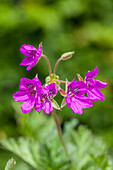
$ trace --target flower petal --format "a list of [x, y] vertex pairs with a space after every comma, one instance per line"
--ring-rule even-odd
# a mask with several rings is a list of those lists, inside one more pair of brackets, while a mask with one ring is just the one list
[[24, 44], [23, 44], [20, 49], [21, 53], [22, 53], [27, 56], [30, 57], [32, 57], [36, 55], [37, 51], [38, 50], [34, 47], [30, 45]]
[[28, 56], [24, 58], [20, 64], [21, 65], [25, 66], [28, 65], [32, 64], [34, 60], [34, 57], [28, 57]]
[[99, 89], [104, 88], [107, 86], [107, 83], [97, 80], [95, 80], [95, 88]]
[[83, 112], [83, 110], [81, 109], [91, 107], [93, 106], [93, 104], [89, 98], [85, 96], [77, 96], [70, 98], [71, 97], [66, 98], [66, 100], [68, 108], [72, 107], [71, 108], [74, 113], [82, 114]]
[[41, 81], [36, 77], [32, 79], [33, 84], [36, 86], [42, 86]]
[[38, 113], [40, 111], [43, 105], [41, 101], [41, 97], [39, 96], [38, 95], [35, 101], [35, 109]]
[[90, 71], [86, 74], [86, 81], [87, 79], [88, 78], [92, 78], [96, 76], [97, 75], [99, 71], [98, 67], [97, 66], [94, 70]]
[[104, 97], [104, 96], [100, 91], [96, 89], [91, 89], [93, 90], [89, 90], [88, 89], [87, 94], [89, 98], [90, 99], [94, 101], [101, 100], [103, 102], [105, 98]]
[[28, 71], [38, 62], [38, 58], [40, 57], [35, 56], [33, 59], [32, 63], [30, 63], [28, 67], [25, 69]]
[[34, 86], [32, 82], [32, 80], [25, 78], [21, 78], [20, 84], [19, 87], [20, 90], [33, 90]]
[[13, 97], [15, 101], [20, 101], [21, 102], [26, 101], [29, 97], [28, 92], [26, 91], [20, 91], [16, 92], [13, 96]]
[[38, 55], [38, 59], [42, 54], [42, 45], [41, 47], [42, 42], [41, 44], [40, 42], [39, 47], [37, 51], [37, 54], [35, 55]]
[[30, 98], [24, 102], [22, 103], [21, 108], [22, 113], [26, 114], [27, 113], [31, 111], [32, 110], [35, 103], [35, 99], [36, 98], [32, 97]]
[[66, 100], [67, 105], [70, 110], [71, 104], [71, 99], [70, 95], [67, 95]]
[[89, 98], [85, 96], [76, 96], [73, 101], [73, 102], [77, 102], [77, 103], [80, 107], [85, 108], [92, 107], [93, 105], [93, 104]]
[[49, 91], [49, 95], [51, 96], [52, 95], [56, 95], [57, 94], [57, 90], [56, 83], [52, 83], [48, 85]]
[[78, 93], [76, 94], [79, 96], [83, 95], [83, 94], [87, 93], [87, 90], [85, 89], [79, 89]]
[[82, 108], [76, 103], [74, 102], [71, 103], [71, 108], [74, 113], [82, 114], [83, 112]]
[[52, 104], [49, 100], [48, 102], [44, 103], [44, 105], [42, 109], [43, 109], [46, 114], [50, 114], [48, 113], [52, 112], [53, 108]]

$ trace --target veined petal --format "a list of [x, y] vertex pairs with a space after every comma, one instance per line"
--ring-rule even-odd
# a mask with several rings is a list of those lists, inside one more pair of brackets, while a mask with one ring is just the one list
[[19, 87], [20, 90], [29, 90], [29, 89], [33, 90], [34, 86], [32, 82], [32, 80], [25, 78], [21, 78], [20, 84]]
[[66, 100], [67, 105], [70, 110], [71, 104], [71, 99], [70, 95], [67, 95]]
[[76, 96], [74, 99], [74, 96], [72, 101], [77, 103], [80, 107], [85, 108], [92, 107], [93, 105], [93, 104], [89, 98], [85, 96]]
[[104, 96], [100, 91], [96, 89], [91, 89], [93, 90], [89, 90], [88, 89], [87, 94], [89, 98], [90, 99], [94, 101], [101, 100], [103, 102], [105, 98], [104, 97]]
[[71, 83], [68, 84], [68, 88], [71, 87], [72, 88], [76, 87], [77, 88], [85, 88], [86, 86], [85, 82], [83, 81], [76, 81], [76, 79], [74, 78]]
[[86, 89], [79, 89], [78, 94], [76, 95], [80, 96], [88, 92], [87, 91]]
[[97, 75], [99, 71], [98, 67], [97, 66], [94, 70], [90, 71], [86, 74], [86, 81], [87, 79], [88, 78], [92, 78], [96, 76]]
[[87, 98], [89, 97], [83, 96], [75, 96], [77, 97], [72, 97], [71, 109], [72, 109], [74, 113], [82, 114], [83, 110], [81, 109], [91, 107], [93, 106], [93, 104], [90, 99]]
[[45, 103], [44, 104], [42, 108], [46, 114], [48, 114], [52, 112], [53, 108], [52, 103], [49, 101]]
[[35, 56], [33, 59], [32, 63], [30, 63], [28, 67], [25, 69], [28, 71], [38, 62], [39, 56]]
[[49, 94], [49, 88], [50, 87], [46, 86], [42, 89], [42, 94], [47, 95], [45, 94]]
[[26, 101], [22, 103], [21, 108], [22, 113], [26, 114], [32, 110], [35, 103], [35, 98], [33, 96], [27, 100]]
[[35, 86], [42, 86], [41, 81], [36, 77], [32, 79], [32, 83], [33, 82]]
[[41, 101], [41, 97], [40, 96], [36, 96], [38, 97], [35, 99], [35, 109], [38, 113], [40, 111], [43, 105]]
[[48, 85], [49, 90], [49, 94], [50, 96], [55, 95], [57, 94], [57, 90], [56, 83], [52, 83]]
[[32, 57], [36, 55], [37, 51], [38, 50], [34, 47], [30, 45], [24, 44], [23, 44], [20, 49], [21, 53], [22, 53], [27, 56], [30, 57]]
[[24, 58], [20, 64], [21, 65], [25, 66], [28, 65], [32, 64], [34, 60], [34, 58], [32, 57], [28, 57], [28, 56]]
[[77, 103], [73, 102], [71, 104], [71, 108], [74, 113], [82, 114], [83, 112], [82, 107], [80, 107]]
[[107, 83], [97, 80], [95, 80], [95, 88], [99, 89], [104, 88], [107, 86]]
[[14, 100], [16, 101], [20, 101], [21, 102], [25, 101], [29, 99], [29, 96], [27, 91], [20, 91], [16, 92], [13, 96]]

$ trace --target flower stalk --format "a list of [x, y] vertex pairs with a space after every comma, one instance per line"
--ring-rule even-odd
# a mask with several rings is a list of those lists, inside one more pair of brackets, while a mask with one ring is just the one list
[[61, 128], [56, 115], [54, 110], [53, 108], [52, 115], [55, 122], [56, 127], [60, 141], [62, 145], [67, 156], [69, 156], [66, 146], [62, 137], [62, 135]]
[[41, 56], [45, 58], [47, 62], [49, 71], [50, 78], [52, 73], [51, 72], [51, 68], [49, 60], [46, 56], [47, 55], [42, 54]]
[[55, 74], [56, 70], [58, 65], [62, 59], [60, 57], [56, 63], [55, 67], [54, 68], [53, 74]]

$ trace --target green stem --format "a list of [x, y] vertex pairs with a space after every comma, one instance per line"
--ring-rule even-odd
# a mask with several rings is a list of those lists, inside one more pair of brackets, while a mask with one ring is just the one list
[[61, 143], [67, 156], [69, 156], [66, 146], [63, 140], [62, 135], [61, 128], [56, 115], [54, 110], [53, 108], [52, 115], [55, 122], [56, 127], [59, 137]]

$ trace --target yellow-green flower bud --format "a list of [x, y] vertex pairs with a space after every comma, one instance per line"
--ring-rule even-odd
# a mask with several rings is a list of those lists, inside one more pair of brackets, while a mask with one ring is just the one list
[[64, 53], [61, 57], [62, 60], [66, 60], [71, 58], [74, 53], [74, 51], [70, 52], [68, 52]]

